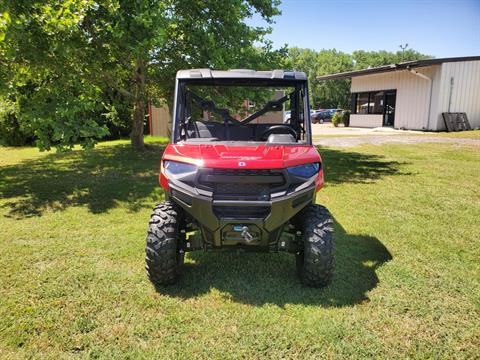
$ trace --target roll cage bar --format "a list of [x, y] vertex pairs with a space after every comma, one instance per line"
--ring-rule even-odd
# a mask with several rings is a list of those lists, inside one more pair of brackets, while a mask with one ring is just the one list
[[293, 97], [296, 91], [284, 96], [277, 100], [268, 101], [264, 107], [256, 112], [241, 120], [237, 120], [230, 115], [227, 109], [223, 108], [218, 108], [213, 100], [205, 100], [191, 90], [187, 90], [186, 95], [187, 99], [189, 97], [197, 103], [202, 110], [217, 113], [222, 117], [225, 123], [230, 121], [234, 124], [245, 124], [249, 123], [259, 117], [272, 110], [277, 111], [283, 110], [282, 104]]
[[[304, 114], [310, 114], [308, 102], [308, 87], [303, 88], [300, 82], [295, 81], [295, 90], [279, 99], [269, 101], [261, 109], [241, 120], [238, 120], [231, 116], [228, 110], [224, 108], [218, 108], [213, 100], [207, 100], [190, 90], [185, 88], [186, 81], [177, 81], [175, 95], [176, 101], [180, 101], [180, 104], [176, 104], [174, 111], [174, 119], [172, 139], [174, 141], [188, 138], [188, 123], [192, 120], [191, 113], [191, 107], [186, 106], [191, 100], [195, 101], [202, 110], [219, 114], [222, 118], [226, 127], [226, 133], [229, 134], [229, 125], [238, 126], [247, 124], [268, 112], [273, 110], [278, 111], [284, 110], [282, 106], [286, 101], [290, 100], [291, 104], [291, 118], [296, 120], [290, 124], [295, 131], [299, 134], [310, 134], [310, 122], [304, 117], [302, 126], [300, 120], [299, 113], [297, 113], [298, 105], [301, 102], [300, 95], [305, 99], [305, 105]], [[178, 127], [175, 122], [178, 115], [184, 114], [180, 117]], [[311, 139], [306, 137], [306, 141], [311, 145]]]

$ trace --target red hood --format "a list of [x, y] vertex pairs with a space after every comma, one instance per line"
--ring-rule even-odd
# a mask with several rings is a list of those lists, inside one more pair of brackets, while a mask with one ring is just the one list
[[320, 156], [314, 146], [306, 145], [293, 146], [271, 145], [233, 146], [222, 144], [169, 144], [165, 150], [163, 157], [164, 160], [171, 160], [195, 164], [201, 166], [211, 168], [222, 168], [265, 169], [282, 168], [320, 161]]

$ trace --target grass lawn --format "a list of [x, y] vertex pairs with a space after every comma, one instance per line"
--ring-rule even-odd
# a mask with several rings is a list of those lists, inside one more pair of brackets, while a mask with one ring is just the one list
[[480, 130], [472, 130], [470, 131], [450, 132], [446, 132], [432, 133], [435, 135], [440, 137], [461, 138], [472, 139], [476, 139], [480, 140]]
[[290, 358], [303, 359], [334, 358], [480, 358], [480, 153], [477, 147], [443, 144], [365, 146], [347, 149], [321, 149], [325, 165], [327, 186], [318, 194], [318, 202], [329, 207], [336, 221], [337, 243], [337, 271], [333, 282], [326, 290], [302, 287], [295, 275], [294, 256], [286, 254], [193, 253], [187, 257], [184, 276], [181, 283], [157, 293], [147, 280], [144, 269], [144, 239], [151, 208], [164, 197], [156, 183], [161, 147], [139, 154], [133, 153], [125, 142], [102, 143], [94, 151], [75, 151], [66, 154], [42, 153], [30, 148], [0, 148], [0, 358], [209, 358]]

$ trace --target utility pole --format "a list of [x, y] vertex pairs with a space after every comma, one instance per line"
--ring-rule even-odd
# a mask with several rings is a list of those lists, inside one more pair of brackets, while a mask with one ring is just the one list
[[406, 44], [402, 44], [398, 46], [401, 48], [402, 52], [402, 63], [404, 60], [404, 53], [408, 46], [408, 43], [404, 43]]

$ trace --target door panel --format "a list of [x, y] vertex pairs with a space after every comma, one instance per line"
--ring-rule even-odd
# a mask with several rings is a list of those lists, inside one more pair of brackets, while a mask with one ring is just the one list
[[388, 91], [390, 92], [385, 92], [384, 105], [385, 103], [384, 110], [384, 117], [383, 126], [392, 127], [394, 127], [395, 112], [396, 100], [396, 91]]

